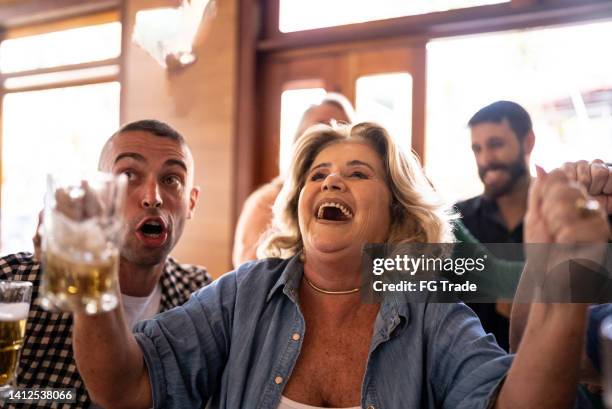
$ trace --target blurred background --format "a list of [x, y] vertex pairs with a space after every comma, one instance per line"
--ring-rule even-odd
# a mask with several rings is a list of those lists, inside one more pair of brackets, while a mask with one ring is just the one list
[[203, 188], [195, 219], [188, 223], [183, 238], [173, 254], [183, 262], [206, 265], [215, 277], [229, 270], [234, 226], [244, 200], [255, 188], [276, 176], [287, 164], [290, 144], [302, 112], [329, 92], [341, 92], [355, 104], [359, 120], [374, 120], [386, 126], [404, 149], [417, 153], [434, 185], [451, 202], [481, 193], [466, 122], [482, 106], [503, 98], [522, 104], [532, 115], [537, 144], [531, 161], [549, 169], [569, 160], [601, 158], [612, 162], [612, 0], [235, 0], [0, 0], [0, 254], [32, 250], [31, 240], [42, 203], [46, 173], [56, 170], [96, 168], [100, 146], [121, 124], [148, 117], [167, 121], [186, 136], [196, 158], [196, 182]]

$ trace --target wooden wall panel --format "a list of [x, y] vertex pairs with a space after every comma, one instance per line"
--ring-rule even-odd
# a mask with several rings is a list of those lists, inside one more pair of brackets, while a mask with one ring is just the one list
[[[217, 14], [213, 20], [207, 36], [199, 40], [194, 49], [199, 59], [192, 65], [179, 72], [169, 74], [141, 49], [130, 42], [135, 14], [139, 10], [150, 7], [151, 2], [144, 0], [126, 0], [124, 12], [124, 34], [128, 40], [125, 44], [122, 103], [122, 123], [145, 118], [154, 118], [166, 121], [175, 127], [188, 139], [196, 161], [196, 182], [203, 190], [193, 220], [188, 221], [182, 238], [172, 254], [183, 262], [205, 265], [215, 278], [229, 270], [233, 232], [232, 218], [234, 171], [233, 162], [236, 107], [236, 72], [237, 50], [238, 0], [226, 0], [218, 2]], [[168, 1], [168, 5], [173, 6], [178, 2]]]

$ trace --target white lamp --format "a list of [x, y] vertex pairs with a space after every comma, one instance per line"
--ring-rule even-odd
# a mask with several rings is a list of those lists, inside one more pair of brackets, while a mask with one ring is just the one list
[[205, 14], [210, 15], [214, 13], [214, 0], [182, 0], [182, 4], [177, 8], [160, 8], [138, 11], [136, 17], [132, 41], [142, 48], [158, 62], [162, 67], [170, 69], [181, 68], [191, 64], [196, 61], [196, 56], [193, 52], [193, 42]]

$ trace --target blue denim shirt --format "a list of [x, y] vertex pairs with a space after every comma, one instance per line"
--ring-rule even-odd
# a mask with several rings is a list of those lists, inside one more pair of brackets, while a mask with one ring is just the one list
[[[150, 378], [155, 408], [200, 408], [210, 400], [211, 408], [249, 408], [276, 409], [282, 393], [296, 363], [304, 337], [318, 335], [306, 331], [304, 318], [299, 308], [298, 291], [304, 267], [296, 256], [288, 260], [272, 259], [246, 264], [195, 293], [186, 304], [138, 324], [135, 328], [135, 336], [143, 352]], [[462, 304], [409, 303], [397, 296], [389, 296], [382, 302], [375, 324], [361, 394], [361, 407], [366, 408], [446, 408], [451, 409], [488, 408], [512, 362], [512, 357], [497, 346], [493, 336], [485, 334], [478, 319], [468, 307]]]

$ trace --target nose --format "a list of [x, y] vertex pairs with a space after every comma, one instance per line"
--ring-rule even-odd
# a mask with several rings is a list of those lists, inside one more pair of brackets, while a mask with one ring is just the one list
[[495, 154], [489, 149], [485, 148], [477, 155], [476, 159], [478, 164], [482, 167], [489, 167], [492, 163], [496, 162]]
[[160, 193], [159, 186], [156, 180], [149, 180], [143, 187], [143, 194], [141, 204], [142, 208], [160, 208], [163, 203]]
[[347, 189], [344, 181], [340, 175], [336, 173], [330, 173], [325, 179], [321, 187], [323, 191], [338, 191], [343, 192]]

